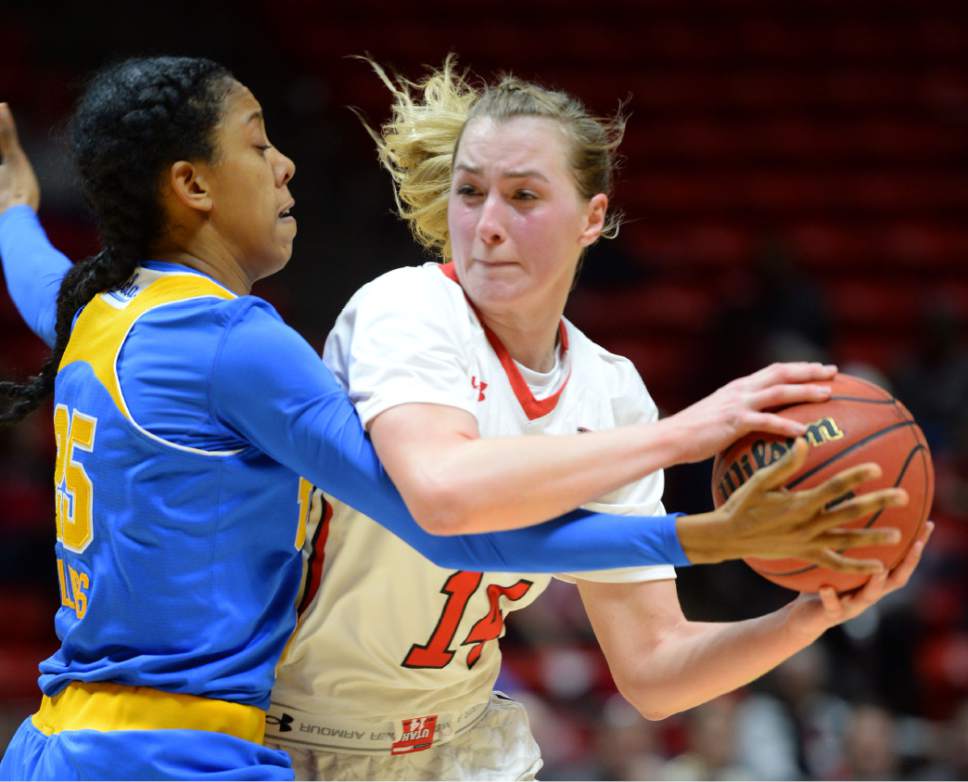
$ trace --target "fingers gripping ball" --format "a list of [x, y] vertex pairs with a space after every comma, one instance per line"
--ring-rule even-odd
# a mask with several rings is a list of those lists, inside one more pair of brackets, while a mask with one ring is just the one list
[[[879, 558], [889, 570], [900, 562], [928, 517], [934, 490], [934, 477], [931, 457], [924, 435], [907, 409], [887, 392], [874, 384], [849, 375], [838, 374], [831, 383], [831, 397], [827, 402], [792, 405], [777, 412], [809, 426], [806, 436], [810, 448], [806, 463], [785, 486], [791, 490], [812, 488], [845, 468], [868, 462], [877, 462], [882, 468], [882, 477], [863, 485], [864, 492], [883, 488], [900, 487], [907, 491], [910, 500], [906, 506], [889, 508], [845, 526], [861, 528], [896, 527], [902, 532], [900, 545], [851, 549], [846, 554], [860, 558]], [[716, 457], [713, 468], [712, 489], [714, 503], [717, 508], [757, 470], [774, 462], [786, 452], [793, 441], [769, 434], [751, 433], [732, 445]], [[858, 574], [837, 573], [797, 559], [768, 560], [750, 558], [745, 561], [757, 572], [773, 582], [797, 591], [816, 592], [822, 585], [829, 585], [842, 592], [859, 587], [869, 576]]]

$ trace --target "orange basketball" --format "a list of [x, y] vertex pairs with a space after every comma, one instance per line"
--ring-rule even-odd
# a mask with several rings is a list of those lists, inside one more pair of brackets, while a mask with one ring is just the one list
[[[861, 485], [861, 492], [899, 486], [908, 492], [908, 506], [891, 508], [851, 523], [851, 527], [895, 527], [901, 531], [902, 539], [899, 545], [850, 549], [845, 553], [852, 557], [881, 559], [889, 569], [900, 562], [928, 517], [934, 490], [934, 475], [930, 452], [923, 434], [908, 410], [886, 391], [872, 383], [849, 375], [838, 374], [831, 383], [832, 396], [825, 402], [794, 405], [777, 411], [782, 415], [808, 425], [806, 439], [811, 447], [804, 467], [786, 484], [789, 490], [814, 487], [846, 468], [866, 462], [876, 462], [882, 467], [882, 477]], [[757, 470], [780, 458], [790, 447], [792, 440], [764, 433], [750, 433], [716, 456], [713, 468], [712, 489], [714, 504], [718, 507]], [[780, 585], [797, 591], [814, 592], [824, 585], [831, 585], [841, 592], [856, 588], [866, 582], [867, 575], [837, 573], [797, 559], [770, 560], [749, 558], [746, 562], [762, 576]]]

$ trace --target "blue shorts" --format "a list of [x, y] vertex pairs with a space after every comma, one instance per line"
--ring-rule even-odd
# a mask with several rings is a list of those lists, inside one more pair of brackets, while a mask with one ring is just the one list
[[92, 730], [71, 730], [45, 735], [28, 718], [23, 722], [11, 741], [0, 763], [0, 780], [134, 780], [165, 779], [222, 780], [293, 780], [294, 774], [287, 754], [237, 737], [215, 732], [183, 729], [102, 731]]

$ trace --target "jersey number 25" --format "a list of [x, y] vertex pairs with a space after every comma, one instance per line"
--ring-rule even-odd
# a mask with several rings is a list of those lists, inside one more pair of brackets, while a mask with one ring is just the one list
[[67, 549], [76, 553], [82, 553], [93, 538], [92, 512], [94, 487], [83, 465], [75, 460], [76, 451], [93, 452], [97, 419], [86, 415], [75, 409], [70, 415], [65, 405], [57, 404], [54, 411], [54, 429], [56, 445], [55, 478], [55, 507], [57, 538]]

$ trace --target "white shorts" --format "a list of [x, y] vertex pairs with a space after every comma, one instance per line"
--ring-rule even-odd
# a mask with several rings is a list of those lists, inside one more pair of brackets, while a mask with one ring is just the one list
[[484, 713], [471, 728], [442, 744], [435, 745], [427, 750], [394, 756], [389, 754], [368, 755], [319, 749], [289, 747], [266, 739], [266, 746], [286, 751], [290, 755], [297, 780], [534, 780], [542, 765], [540, 750], [532, 735], [526, 711], [522, 705], [496, 693], [491, 699]]

